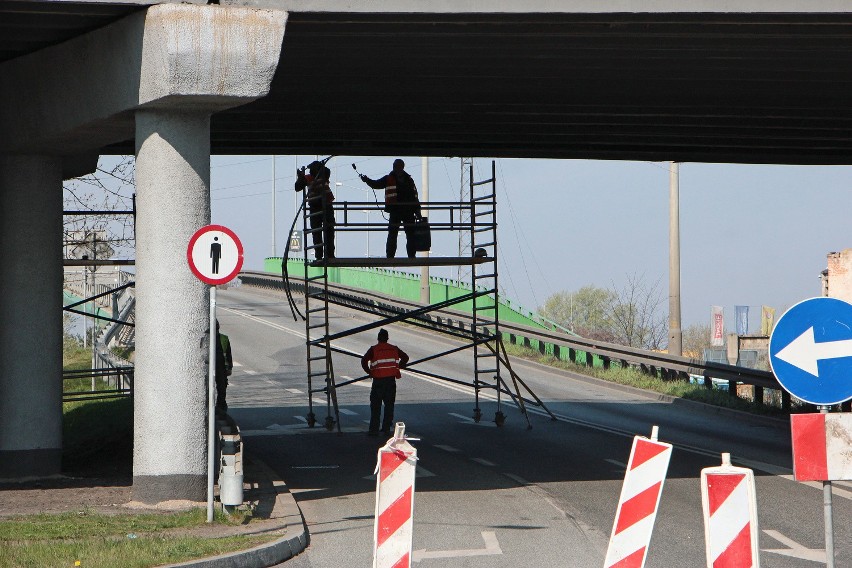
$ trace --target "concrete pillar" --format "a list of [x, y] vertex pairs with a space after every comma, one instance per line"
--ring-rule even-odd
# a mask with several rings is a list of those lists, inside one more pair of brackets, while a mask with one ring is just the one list
[[207, 334], [209, 322], [209, 289], [193, 275], [188, 267], [186, 251], [190, 238], [196, 230], [210, 222], [209, 182], [210, 150], [209, 113], [154, 109], [136, 112], [137, 251], [136, 266], [136, 356], [134, 408], [133, 500], [148, 503], [176, 500], [203, 502], [206, 498], [206, 416]]
[[0, 368], [0, 479], [43, 477], [60, 474], [62, 437], [62, 263], [62, 172], [60, 159], [40, 156], [0, 156], [0, 242], [4, 251], [0, 269], [0, 344], [3, 356]]

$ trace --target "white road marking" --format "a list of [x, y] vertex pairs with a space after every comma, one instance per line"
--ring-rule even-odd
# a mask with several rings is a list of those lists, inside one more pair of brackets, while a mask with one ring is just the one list
[[301, 422], [306, 424], [307, 422], [307, 421], [306, 417], [299, 415], [297, 415], [293, 417], [296, 418], [294, 419], [301, 421]]
[[626, 469], [627, 465], [628, 464], [612, 459], [605, 459], [604, 461], [620, 468]]
[[339, 412], [342, 414], [349, 416], [357, 416], [358, 414], [357, 412], [347, 409], [343, 408], [339, 408]]
[[761, 549], [761, 551], [825, 564], [827, 563], [827, 556], [824, 549], [810, 549], [796, 542], [777, 531], [773, 530], [762, 530], [766, 535], [784, 544], [788, 548], [782, 549]]
[[460, 452], [462, 451], [458, 449], [450, 446], [444, 445], [435, 445], [435, 447], [444, 450], [444, 451], [456, 453]]
[[295, 394], [302, 394], [305, 392], [301, 390], [293, 388], [287, 388], [283, 390], [285, 390], [288, 392]]
[[233, 367], [241, 367], [244, 366], [240, 363], [236, 361], [233, 361]]
[[496, 427], [496, 424], [488, 422], [476, 422], [473, 418], [456, 413], [447, 413], [451, 416], [458, 418], [464, 422], [468, 424], [480, 426], [491, 427]]
[[485, 466], [492, 467], [496, 466], [496, 464], [482, 458], [469, 458], [473, 461]]
[[244, 372], [250, 375], [256, 375], [257, 373], [257, 372], [250, 369], [243, 369], [243, 373]]
[[509, 473], [503, 473], [503, 475], [523, 486], [533, 485], [532, 483], [517, 475]]
[[486, 547], [479, 549], [472, 549], [437, 551], [429, 551], [422, 549], [413, 551], [412, 556], [413, 562], [419, 562], [424, 559], [433, 558], [454, 558], [493, 555], [501, 555], [503, 554], [494, 532], [486, 531], [482, 531], [481, 534]]

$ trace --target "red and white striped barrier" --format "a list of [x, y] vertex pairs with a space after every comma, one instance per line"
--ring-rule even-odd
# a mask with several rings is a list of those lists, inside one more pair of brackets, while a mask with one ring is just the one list
[[672, 451], [672, 444], [657, 441], [658, 426], [653, 426], [651, 439], [639, 436], [635, 437], [631, 451], [605, 561], [604, 568], [640, 568], [644, 566], [656, 516], [660, 498]]
[[794, 476], [797, 481], [823, 481], [852, 480], [852, 442], [852, 413], [834, 413], [832, 414], [807, 414], [791, 415], [791, 423], [794, 471]]
[[701, 486], [705, 533], [707, 568], [759, 568], [758, 527], [753, 470], [731, 466], [730, 454], [722, 453], [722, 466], [705, 468], [701, 473]]
[[378, 452], [374, 541], [373, 568], [410, 568], [413, 533], [413, 515], [415, 471], [417, 456], [416, 449], [408, 443], [404, 435], [405, 424], [400, 422], [395, 425], [394, 436]]

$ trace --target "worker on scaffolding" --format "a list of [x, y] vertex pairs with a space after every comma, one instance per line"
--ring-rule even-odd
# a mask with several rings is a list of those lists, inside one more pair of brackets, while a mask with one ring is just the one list
[[[324, 162], [315, 161], [297, 170], [297, 178], [295, 184], [295, 190], [300, 192], [307, 189], [306, 200], [309, 213], [309, 225], [312, 230], [312, 237], [315, 248], [315, 256], [317, 260], [335, 257], [335, 246], [334, 241], [335, 219], [332, 204], [334, 197], [329, 184], [331, 172]], [[304, 173], [307, 168], [308, 174]]]
[[421, 209], [416, 186], [413, 179], [404, 169], [404, 160], [397, 158], [393, 163], [392, 171], [376, 181], [361, 173], [359, 178], [373, 189], [385, 189], [384, 211], [389, 214], [388, 233], [386, 248], [386, 258], [395, 258], [399, 228], [402, 223], [406, 236], [406, 249], [408, 258], [415, 258], [417, 250], [415, 244], [415, 222], [422, 219]]
[[379, 417], [384, 403], [384, 412], [380, 430], [385, 434], [389, 434], [393, 426], [394, 410], [396, 390], [396, 380], [401, 377], [400, 369], [405, 367], [409, 360], [409, 356], [396, 346], [388, 343], [389, 335], [385, 329], [381, 329], [378, 333], [378, 343], [370, 348], [362, 358], [361, 363], [363, 369], [373, 380], [370, 396], [370, 407], [371, 413], [368, 434], [372, 436], [377, 436], [379, 432]]

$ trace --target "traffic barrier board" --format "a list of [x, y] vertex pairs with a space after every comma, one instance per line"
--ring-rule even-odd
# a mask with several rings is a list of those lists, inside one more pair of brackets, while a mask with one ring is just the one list
[[644, 566], [662, 491], [672, 451], [672, 445], [656, 440], [657, 427], [655, 425], [651, 439], [639, 436], [634, 438], [604, 565], [605, 568], [640, 568]]
[[417, 453], [415, 448], [409, 444], [404, 435], [405, 424], [400, 422], [395, 425], [394, 436], [378, 452], [375, 521], [374, 527], [373, 568], [410, 568], [412, 559], [414, 487]]
[[829, 481], [852, 480], [852, 413], [834, 413], [828, 414], [812, 413], [810, 414], [791, 415], [791, 423], [793, 454], [794, 476], [797, 481]]
[[759, 568], [758, 526], [755, 493], [754, 475], [751, 469], [731, 466], [729, 454], [722, 454], [722, 466], [705, 468], [701, 471], [701, 486], [705, 533], [707, 568]]
[[777, 379], [786, 390], [803, 401], [818, 405], [831, 405], [841, 403], [852, 398], [852, 380], [848, 380], [852, 372], [852, 305], [836, 298], [821, 297], [805, 300], [795, 305], [781, 316], [772, 333], [769, 346], [770, 364]]

